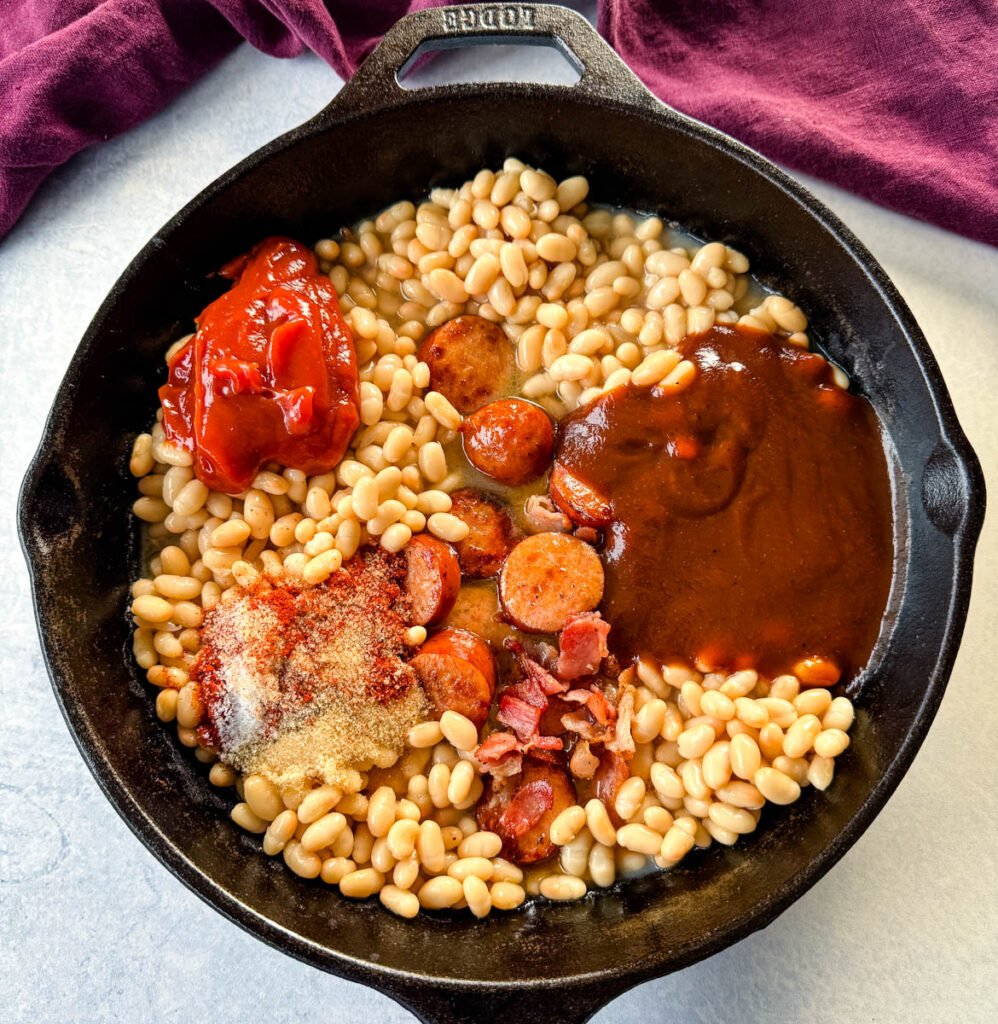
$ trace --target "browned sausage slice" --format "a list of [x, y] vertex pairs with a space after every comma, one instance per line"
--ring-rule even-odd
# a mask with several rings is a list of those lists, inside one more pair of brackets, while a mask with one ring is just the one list
[[438, 716], [448, 709], [463, 714], [480, 728], [487, 719], [496, 685], [496, 673], [494, 656], [490, 646], [485, 640], [466, 630], [445, 628], [430, 637], [410, 663], [418, 676], [434, 713]]
[[418, 349], [418, 358], [430, 367], [430, 388], [443, 394], [460, 413], [469, 413], [510, 390], [514, 366], [513, 347], [501, 329], [495, 324], [477, 315], [455, 317], [434, 330]]
[[576, 477], [559, 462], [554, 463], [549, 483], [550, 496], [559, 509], [578, 525], [586, 527], [601, 528], [609, 524], [612, 519], [612, 513], [608, 502], [590, 486]]
[[485, 792], [476, 812], [480, 829], [496, 832], [503, 840], [502, 855], [517, 864], [526, 865], [543, 861], [553, 856], [558, 849], [550, 840], [550, 825], [560, 812], [576, 802], [576, 794], [570, 778], [561, 766], [525, 758], [522, 773], [508, 778], [487, 780]]
[[498, 592], [503, 608], [509, 619], [526, 632], [555, 633], [561, 630], [572, 615], [595, 609], [601, 600], [604, 587], [604, 573], [599, 557], [591, 546], [572, 536], [554, 533], [544, 533], [531, 536], [520, 542], [509, 554], [500, 572]]
[[430, 625], [439, 623], [450, 613], [457, 598], [461, 582], [461, 573], [458, 559], [450, 545], [423, 532], [413, 537], [405, 549], [407, 564], [406, 589], [412, 603], [413, 621], [416, 625]]
[[554, 446], [554, 431], [551, 419], [541, 407], [522, 399], [506, 398], [486, 404], [466, 418], [461, 427], [465, 454], [471, 463], [484, 474], [502, 483], [513, 486], [524, 484], [541, 476], [550, 464]]
[[451, 494], [452, 506], [450, 512], [469, 526], [469, 532], [466, 538], [455, 545], [461, 569], [465, 576], [476, 579], [483, 579], [497, 575], [505, 558], [517, 542], [518, 536], [509, 513], [497, 498], [472, 489], [461, 489]]

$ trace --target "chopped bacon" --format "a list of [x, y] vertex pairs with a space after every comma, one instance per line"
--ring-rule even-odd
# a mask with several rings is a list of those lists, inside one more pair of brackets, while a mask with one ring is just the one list
[[595, 742], [603, 741], [605, 730], [597, 726], [584, 710], [563, 715], [561, 721], [566, 731], [575, 732], [587, 740]]
[[595, 774], [595, 796], [604, 803], [614, 824], [618, 827], [624, 823], [617, 815], [615, 809], [615, 802], [618, 791], [629, 776], [630, 772], [627, 758], [607, 748], [603, 753], [597, 770]]
[[610, 724], [616, 716], [614, 709], [605, 696], [600, 690], [594, 689], [590, 691], [586, 706], [599, 724], [605, 726]]
[[592, 545], [597, 545], [601, 539], [601, 535], [599, 531], [594, 528], [586, 526], [580, 526], [573, 532], [576, 538]]
[[564, 746], [562, 739], [558, 736], [545, 736], [539, 735], [534, 737], [528, 742], [527, 746], [530, 752], [543, 750], [556, 751], [562, 750]]
[[503, 835], [507, 835], [517, 838], [525, 834], [538, 823], [546, 812], [552, 808], [554, 801], [554, 791], [549, 781], [542, 779], [536, 779], [520, 787], [506, 806], [499, 820], [498, 832]]
[[615, 737], [607, 743], [608, 748], [620, 754], [633, 754], [636, 748], [631, 731], [631, 724], [634, 714], [635, 690], [633, 686], [624, 686], [619, 693], [616, 712], [617, 718]]
[[481, 743], [476, 752], [476, 758], [483, 765], [490, 762], [498, 761], [506, 755], [518, 749], [519, 745], [517, 740], [511, 733], [499, 731], [491, 734]]
[[551, 695], [564, 692], [568, 686], [557, 679], [540, 664], [528, 655], [522, 644], [513, 638], [508, 638], [503, 642], [507, 649], [512, 651], [525, 675], [529, 679], [537, 683], [545, 694]]
[[516, 697], [535, 707], [546, 709], [548, 705], [548, 697], [535, 680], [528, 678], [508, 686], [503, 690], [503, 694], [508, 694]]
[[591, 751], [589, 741], [581, 738], [575, 745], [569, 763], [569, 769], [574, 776], [581, 779], [591, 779], [600, 765], [600, 761]]
[[554, 532], [566, 533], [572, 531], [572, 523], [568, 516], [558, 510], [549, 496], [545, 495], [531, 495], [527, 500], [525, 507], [525, 518], [527, 530], [531, 533]]
[[507, 692], [500, 698], [497, 717], [502, 724], [510, 726], [521, 740], [526, 741], [537, 733], [540, 721], [544, 708], [533, 705], [522, 699]]
[[560, 653], [555, 671], [560, 679], [572, 679], [595, 674], [599, 669], [602, 659], [608, 655], [607, 636], [610, 631], [610, 625], [602, 619], [598, 612], [587, 612], [571, 617], [562, 630], [559, 639]]
[[483, 772], [491, 775], [496, 779], [508, 778], [520, 774], [523, 769], [523, 756], [518, 750], [506, 755], [496, 762], [483, 766]]
[[592, 691], [589, 689], [575, 688], [562, 695], [565, 701], [573, 702], [582, 704], [586, 704], [590, 698]]

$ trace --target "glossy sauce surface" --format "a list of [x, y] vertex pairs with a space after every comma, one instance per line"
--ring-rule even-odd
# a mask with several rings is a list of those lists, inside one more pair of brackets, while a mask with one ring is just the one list
[[327, 276], [320, 274], [314, 253], [291, 239], [270, 238], [222, 269], [222, 275], [235, 280], [231, 288], [202, 311], [197, 321], [197, 333], [170, 361], [168, 383], [159, 390], [167, 440], [193, 454], [196, 476], [211, 488], [234, 494], [250, 486], [259, 468], [270, 459], [310, 474], [326, 472], [339, 462], [359, 421], [357, 367], [352, 338], [341, 314], [336, 293]]
[[619, 656], [649, 655], [662, 660], [683, 659], [707, 669], [754, 667], [770, 675], [791, 670], [798, 660], [810, 657], [831, 658], [848, 678], [864, 666], [876, 641], [890, 588], [893, 557], [892, 510], [888, 471], [877, 418], [867, 400], [836, 387], [827, 361], [762, 332], [721, 326], [682, 342], [682, 355], [696, 364], [697, 376], [684, 391], [669, 395], [627, 384], [564, 419], [557, 462], [608, 501], [612, 520], [605, 530], [606, 589], [601, 611], [613, 627], [609, 646]]

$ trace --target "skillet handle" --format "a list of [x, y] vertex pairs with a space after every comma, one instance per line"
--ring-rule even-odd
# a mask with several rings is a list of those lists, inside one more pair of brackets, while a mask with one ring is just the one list
[[499, 1021], [514, 1024], [583, 1024], [634, 983], [609, 975], [602, 979], [579, 986], [572, 984], [543, 988], [448, 988], [441, 986], [400, 987], [397, 991], [383, 991], [412, 1012], [424, 1024], [494, 1024]]
[[[397, 106], [413, 96], [414, 91], [402, 89], [398, 79], [425, 49], [450, 49], [479, 44], [502, 44], [547, 45], [557, 47], [581, 76], [575, 85], [548, 85], [546, 89], [573, 91], [604, 102], [621, 101], [659, 107], [659, 102], [581, 14], [561, 6], [529, 3], [476, 4], [472, 5], [436, 7], [414, 12], [396, 22], [332, 102], [315, 119], [326, 124], [342, 120], [345, 114]], [[431, 91], [481, 90], [481, 83], [442, 87]]]

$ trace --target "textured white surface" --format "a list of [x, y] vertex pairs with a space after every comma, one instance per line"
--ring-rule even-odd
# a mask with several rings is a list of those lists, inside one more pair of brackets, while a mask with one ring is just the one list
[[[280, 63], [244, 47], [167, 111], [127, 136], [75, 160], [51, 179], [0, 251], [0, 502], [0, 871], [0, 1019], [13, 1022], [114, 1021], [308, 1022], [412, 1021], [410, 1014], [376, 992], [324, 975], [264, 946], [213, 912], [157, 863], [112, 811], [85, 768], [57, 710], [40, 657], [14, 525], [15, 495], [63, 370], [101, 299], [142, 243], [182, 204], [238, 159], [321, 108], [340, 83], [316, 58]], [[920, 755], [883, 814], [833, 872], [764, 932], [691, 969], [643, 986], [615, 1001], [595, 1018], [601, 1024], [723, 1022], [982, 1022], [998, 1019], [995, 960], [998, 943], [998, 806], [994, 752], [998, 745], [998, 701], [993, 670], [994, 610], [998, 601], [998, 535], [992, 518], [979, 548], [975, 594], [963, 646], [944, 703]], [[808, 182], [879, 257], [917, 316], [941, 364], [962, 421], [983, 460], [993, 495], [998, 495], [998, 423], [993, 396], [998, 382], [998, 252], [873, 207], [833, 188]], [[477, 75], [531, 76], [541, 56], [461, 59]]]

